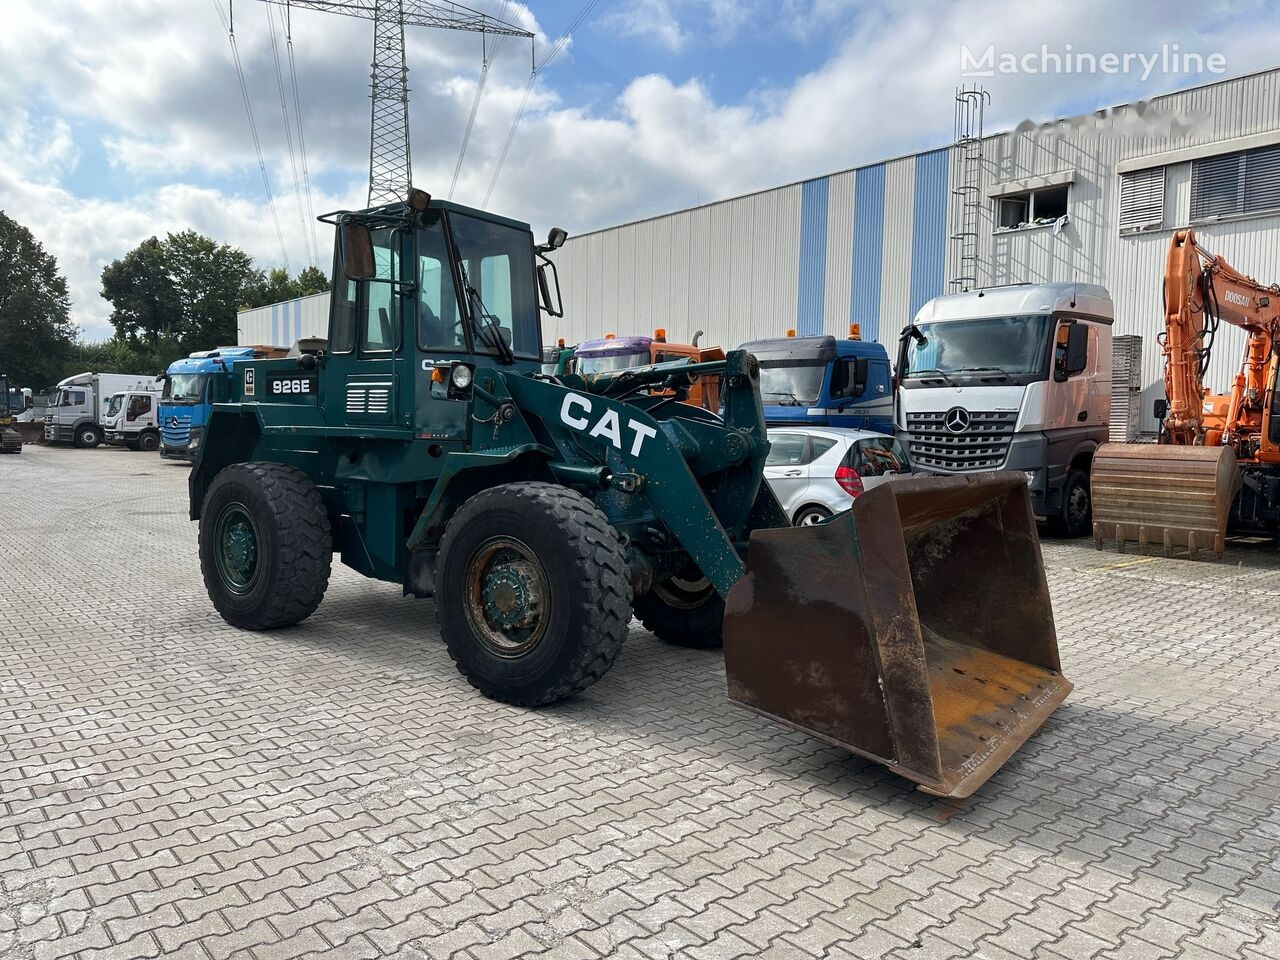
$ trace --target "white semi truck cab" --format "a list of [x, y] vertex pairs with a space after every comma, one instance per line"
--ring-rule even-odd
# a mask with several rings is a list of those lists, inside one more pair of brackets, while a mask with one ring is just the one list
[[1063, 536], [1083, 536], [1091, 531], [1090, 474], [1094, 450], [1108, 439], [1112, 369], [1111, 336], [1114, 311], [1109, 293], [1101, 285], [1058, 283], [989, 288], [939, 297], [925, 304], [899, 338], [895, 428], [915, 470], [946, 474], [999, 469], [1019, 470], [1026, 475], [1034, 511]]
[[67, 378], [59, 383], [45, 417], [45, 440], [52, 443], [73, 443], [77, 446], [87, 448], [96, 447], [104, 441], [111, 397], [116, 393], [129, 392], [158, 392], [159, 385], [152, 375], [106, 374], [84, 373]]
[[104, 428], [105, 443], [127, 447], [132, 450], [155, 451], [160, 447], [160, 433], [157, 416], [160, 391], [158, 382], [152, 389], [116, 392], [109, 400]]

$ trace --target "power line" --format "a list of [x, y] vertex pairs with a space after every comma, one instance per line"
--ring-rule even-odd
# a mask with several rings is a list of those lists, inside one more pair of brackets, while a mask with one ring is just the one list
[[301, 114], [291, 28], [291, 10], [286, 6], [284, 13], [289, 70], [301, 157], [308, 215], [308, 222], [311, 244], [318, 265], [319, 246], [316, 236], [316, 218], [314, 209], [303, 123]]
[[251, 135], [263, 181], [264, 190], [280, 248], [281, 256], [287, 273], [292, 273], [290, 265], [267, 171], [252, 109], [250, 97], [234, 33], [234, 22], [224, 15], [217, 0], [212, 0], [214, 7], [223, 26], [227, 30], [237, 76], [247, 114]]
[[[468, 120], [464, 132], [447, 197], [452, 199], [464, 160], [491, 65], [504, 45], [506, 37], [500, 35], [493, 45], [493, 50], [482, 57], [481, 73], [475, 90]], [[505, 18], [509, 0], [505, 0], [497, 19], [501, 20]]]
[[487, 207], [510, 149], [520, 122], [524, 114], [537, 78], [542, 71], [555, 60], [567, 45], [574, 32], [583, 22], [600, 0], [588, 0], [553, 46], [533, 68], [525, 88], [521, 103], [516, 113], [494, 170], [489, 186], [482, 203], [482, 207]]
[[311, 264], [317, 261], [316, 251], [310, 244], [311, 236], [306, 218], [291, 123], [288, 112], [284, 77], [279, 54], [275, 23], [271, 8], [267, 6], [266, 10], [272, 54], [275, 71], [285, 137], [293, 181], [293, 189], [301, 231], [309, 252]]

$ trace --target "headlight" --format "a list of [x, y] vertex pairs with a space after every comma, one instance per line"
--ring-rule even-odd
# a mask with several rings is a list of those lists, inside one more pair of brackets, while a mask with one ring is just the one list
[[465, 390], [471, 385], [473, 376], [472, 369], [467, 365], [463, 363], [457, 363], [452, 367], [451, 374], [451, 383], [454, 388], [458, 390]]
[[1029, 487], [1035, 487], [1037, 476], [1037, 471], [1031, 470], [1033, 471], [1024, 471], [1026, 482]]
[[199, 446], [200, 442], [200, 438], [197, 436], [192, 436], [189, 441], [189, 448], [194, 450]]

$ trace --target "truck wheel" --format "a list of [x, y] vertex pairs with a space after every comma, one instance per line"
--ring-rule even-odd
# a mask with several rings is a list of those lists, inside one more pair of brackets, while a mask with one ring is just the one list
[[683, 647], [707, 649], [721, 647], [724, 609], [724, 601], [704, 577], [693, 582], [674, 577], [655, 585], [649, 592], [636, 599], [633, 606], [635, 615], [647, 629], [664, 642]]
[[95, 448], [101, 444], [103, 440], [103, 436], [96, 426], [89, 425], [77, 428], [74, 443], [76, 447], [87, 449]]
[[1050, 520], [1050, 530], [1055, 536], [1074, 539], [1088, 535], [1092, 532], [1092, 518], [1091, 499], [1088, 475], [1083, 470], [1071, 469], [1068, 473], [1062, 492], [1062, 501], [1061, 512]]
[[152, 452], [158, 449], [160, 444], [160, 438], [158, 434], [151, 431], [145, 431], [138, 437], [136, 448], [145, 452]]
[[329, 518], [319, 491], [301, 470], [275, 463], [247, 463], [228, 466], [216, 475], [205, 499], [199, 527], [199, 549], [203, 579], [212, 602], [225, 621], [241, 629], [264, 630], [295, 624], [313, 614], [325, 594], [331, 568], [332, 546]]
[[448, 524], [440, 544], [438, 609], [441, 631], [450, 655], [465, 678], [486, 696], [522, 707], [553, 703], [587, 688], [605, 674], [619, 653], [630, 618], [631, 587], [622, 545], [606, 518], [590, 500], [567, 488], [551, 483], [506, 484], [481, 492], [464, 503]]

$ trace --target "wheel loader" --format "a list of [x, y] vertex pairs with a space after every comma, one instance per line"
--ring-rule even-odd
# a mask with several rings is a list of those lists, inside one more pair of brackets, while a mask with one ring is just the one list
[[9, 379], [7, 375], [0, 373], [0, 453], [7, 454], [16, 454], [21, 452], [23, 443], [21, 434], [13, 427], [14, 417], [18, 411], [12, 409], [12, 397]]
[[[792, 529], [761, 476], [768, 449], [756, 361], [743, 350], [706, 363], [663, 362], [589, 378], [542, 374], [540, 313], [559, 310], [551, 252], [566, 239], [561, 229], [536, 246], [529, 225], [410, 191], [405, 202], [320, 218], [335, 226], [335, 275], [326, 347], [286, 359], [254, 359], [237, 364], [231, 401], [215, 404], [190, 480], [190, 516], [198, 522], [201, 570], [215, 609], [236, 628], [267, 631], [298, 623], [317, 611], [329, 581], [332, 555], [365, 576], [398, 584], [406, 595], [435, 598], [443, 641], [462, 675], [483, 694], [521, 707], [538, 707], [581, 692], [602, 677], [617, 657], [633, 614], [661, 641], [689, 647], [724, 647], [730, 700], [886, 765], [933, 794], [962, 798], [973, 792], [1040, 726], [1072, 688], [1062, 675], [1040, 551], [1023, 476], [1012, 472], [908, 480], [875, 488], [824, 525]], [[723, 414], [682, 402], [696, 377], [721, 377]]]

